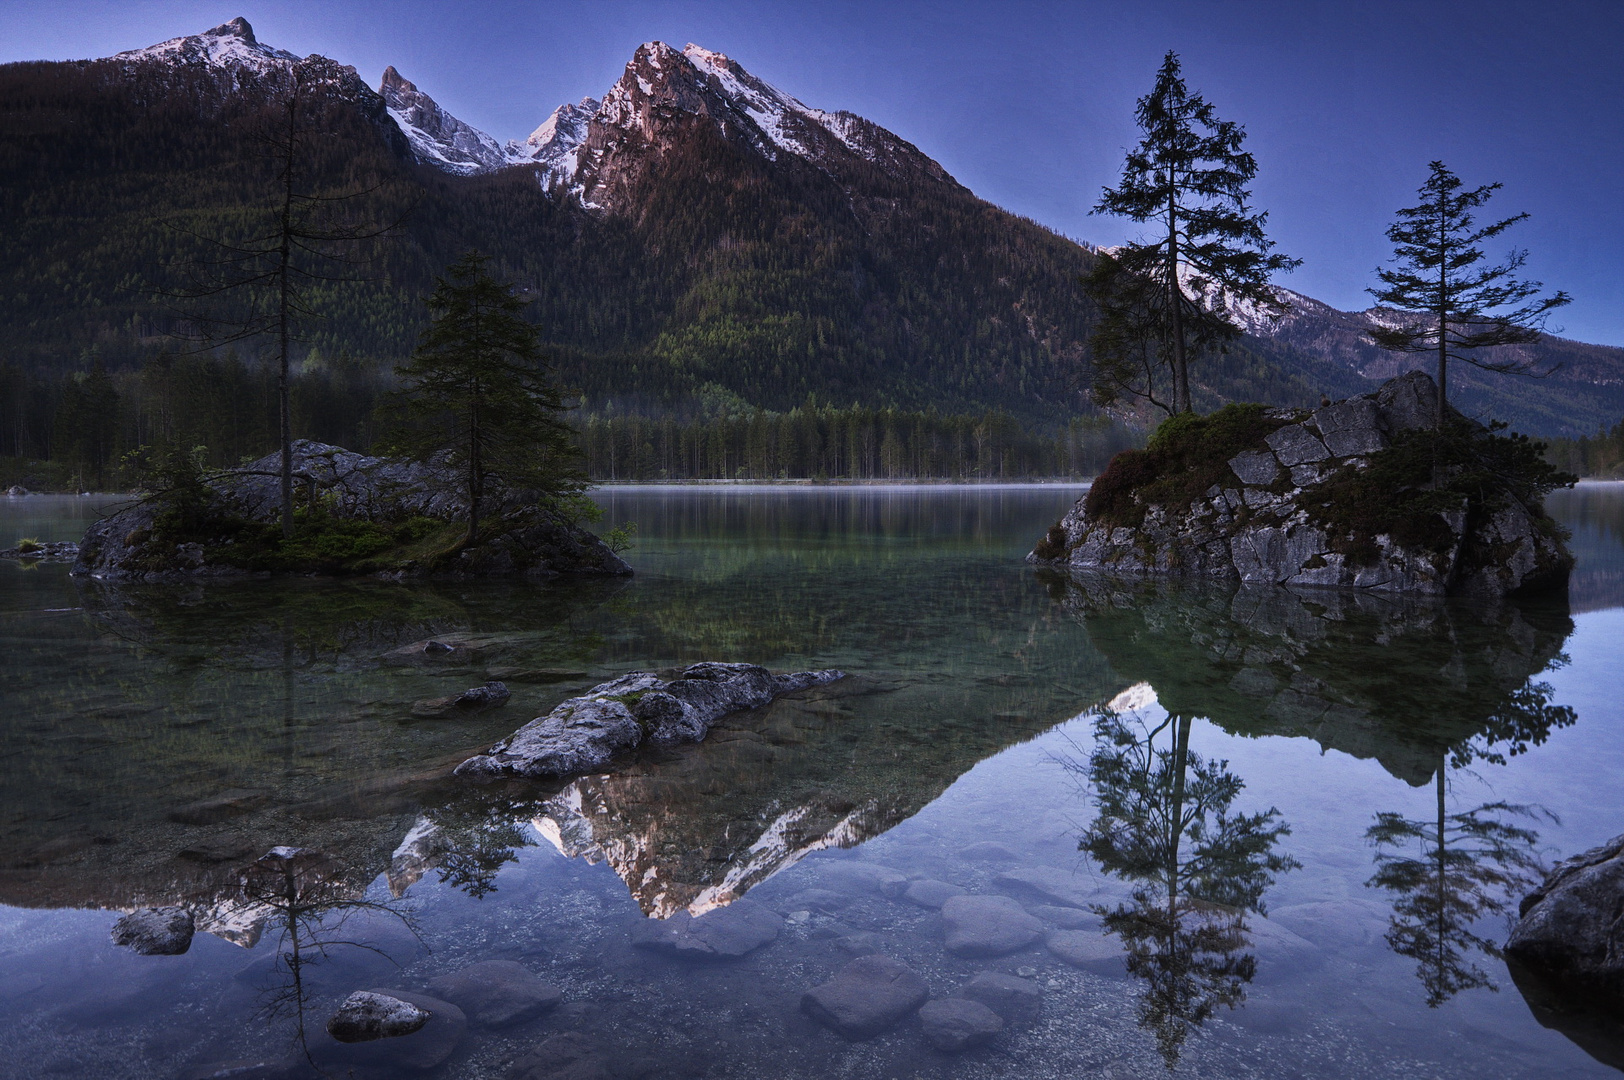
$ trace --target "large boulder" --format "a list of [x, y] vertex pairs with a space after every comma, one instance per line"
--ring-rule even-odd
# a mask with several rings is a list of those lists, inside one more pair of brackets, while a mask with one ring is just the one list
[[[1177, 417], [1157, 433], [1147, 450], [1119, 454], [1086, 495], [1037, 543], [1028, 561], [1069, 569], [1411, 593], [1498, 596], [1565, 585], [1572, 562], [1559, 527], [1545, 514], [1539, 497], [1513, 484], [1449, 486], [1461, 468], [1439, 469], [1421, 462], [1416, 448], [1437, 414], [1437, 389], [1426, 373], [1410, 371], [1368, 394], [1309, 411], [1234, 405], [1208, 418]], [[1478, 453], [1517, 447], [1451, 410], [1448, 430]]]
[[712, 960], [734, 959], [745, 955], [776, 940], [785, 922], [779, 915], [754, 901], [740, 899], [727, 906], [694, 916], [684, 909], [665, 919], [644, 919], [632, 933], [633, 944], [647, 950], [685, 959]]
[[583, 695], [565, 701], [481, 754], [463, 761], [454, 772], [459, 776], [487, 780], [509, 777], [547, 778], [573, 776], [602, 769], [614, 756], [647, 741], [659, 744], [703, 741], [713, 722], [731, 712], [764, 706], [779, 696], [844, 677], [842, 671], [830, 670], [772, 675], [767, 669], [751, 664], [702, 663], [690, 665], [669, 681], [652, 672], [635, 672], [595, 687]]
[[502, 1028], [532, 1020], [555, 1008], [562, 1000], [561, 991], [514, 961], [492, 960], [477, 963], [431, 980], [427, 985], [428, 992], [461, 1008], [471, 1022], [489, 1028]]
[[1043, 924], [1011, 898], [995, 895], [962, 895], [949, 898], [942, 906], [946, 950], [965, 959], [1002, 956], [1028, 947], [1042, 935]]
[[294, 441], [292, 466], [298, 506], [320, 504], [330, 520], [396, 529], [413, 522], [441, 522], [452, 536], [441, 555], [423, 555], [408, 537], [400, 539], [397, 550], [344, 546], [354, 538], [315, 543], [307, 554], [271, 557], [253, 547], [251, 532], [280, 521], [280, 452], [273, 452], [250, 464], [209, 477], [188, 526], [177, 525], [168, 500], [155, 496], [132, 502], [90, 526], [80, 544], [72, 572], [110, 581], [170, 581], [245, 575], [269, 558], [273, 567], [296, 572], [374, 572], [391, 576], [465, 578], [488, 576], [553, 577], [564, 574], [627, 575], [631, 568], [593, 534], [520, 493], [496, 492], [482, 508], [483, 534], [478, 544], [456, 547], [454, 526], [468, 513], [457, 471], [444, 464], [375, 457], [308, 440]]
[[122, 917], [112, 926], [111, 937], [114, 944], [126, 947], [141, 955], [179, 955], [187, 952], [194, 936], [195, 926], [193, 914], [184, 907], [142, 908]]
[[1602, 845], [1560, 862], [1520, 905], [1520, 917], [1505, 947], [1506, 956], [1571, 1006], [1624, 1015], [1624, 897], [1624, 838], [1623, 834]]

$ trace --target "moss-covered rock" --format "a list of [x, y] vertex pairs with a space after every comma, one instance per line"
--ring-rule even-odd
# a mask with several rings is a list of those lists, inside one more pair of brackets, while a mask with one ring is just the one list
[[1502, 436], [1453, 412], [1442, 429], [1435, 428], [1437, 388], [1425, 373], [1411, 372], [1368, 394], [1308, 411], [1233, 404], [1207, 417], [1180, 414], [1163, 423], [1144, 450], [1120, 453], [1075, 507], [1036, 544], [1030, 561], [1124, 574], [1184, 576], [1434, 594], [1504, 595], [1564, 585], [1572, 565], [1562, 530], [1543, 510], [1543, 494], [1572, 480], [1546, 466], [1537, 445], [1520, 436]]
[[207, 480], [196, 478], [128, 505], [91, 526], [80, 545], [73, 572], [111, 581], [157, 581], [270, 573], [466, 578], [503, 575], [550, 577], [561, 574], [629, 575], [631, 568], [600, 540], [557, 510], [517, 495], [494, 499], [476, 542], [467, 543], [464, 503], [455, 474], [444, 466], [368, 456], [302, 439], [293, 444], [297, 504], [292, 536], [284, 536], [280, 524], [280, 455], [275, 453]]

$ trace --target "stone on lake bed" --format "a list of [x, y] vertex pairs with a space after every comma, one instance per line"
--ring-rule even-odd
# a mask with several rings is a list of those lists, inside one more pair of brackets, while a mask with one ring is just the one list
[[1004, 844], [994, 841], [982, 841], [968, 845], [959, 852], [960, 857], [966, 860], [982, 862], [1014, 862], [1019, 858], [1015, 851]]
[[1022, 1026], [1034, 1023], [1039, 1019], [1044, 991], [1037, 983], [1025, 978], [992, 971], [982, 971], [961, 988], [959, 995], [979, 1002], [1000, 1015], [1006, 1023], [1012, 1026]]
[[931, 879], [921, 879], [909, 883], [902, 895], [904, 899], [925, 908], [938, 909], [950, 898], [967, 894], [968, 890], [960, 886]]
[[958, 1052], [989, 1041], [1003, 1030], [1004, 1022], [1001, 1016], [980, 1002], [963, 998], [948, 998], [928, 1001], [920, 1008], [919, 1013], [925, 1038], [935, 1049], [947, 1052]]
[[868, 892], [878, 892], [883, 896], [894, 897], [907, 887], [909, 880], [904, 874], [880, 864], [859, 860], [820, 863], [817, 869], [817, 879], [822, 886], [835, 890], [857, 894]]
[[493, 680], [479, 687], [471, 688], [457, 695], [420, 700], [412, 705], [412, 715], [421, 718], [438, 718], [481, 711], [503, 705], [510, 699], [511, 693], [503, 682]]
[[179, 955], [188, 952], [195, 930], [194, 917], [188, 909], [180, 907], [141, 908], [120, 918], [110, 931], [113, 944], [129, 948], [140, 955]]
[[632, 942], [637, 947], [672, 956], [701, 960], [716, 960], [738, 958], [774, 941], [783, 928], [784, 920], [766, 907], [748, 899], [740, 899], [725, 907], [714, 909], [696, 917], [684, 910], [664, 920], [647, 918], [633, 929]]
[[1096, 930], [1055, 930], [1046, 937], [1046, 945], [1050, 953], [1068, 964], [1103, 975], [1120, 976], [1126, 974], [1124, 953], [1117, 941]]
[[176, 823], [199, 826], [214, 824], [248, 813], [269, 801], [269, 792], [256, 789], [231, 789], [213, 796], [188, 804], [169, 813], [168, 818]]
[[499, 1028], [532, 1020], [555, 1008], [562, 999], [561, 991], [514, 961], [493, 960], [474, 964], [430, 981], [426, 986], [429, 992], [460, 1007], [473, 1023], [490, 1028]]
[[872, 1038], [893, 1027], [922, 1006], [929, 998], [929, 987], [920, 975], [896, 959], [882, 955], [871, 955], [852, 960], [830, 980], [806, 992], [801, 999], [801, 1009], [814, 1019], [852, 1041]]
[[327, 1032], [340, 1043], [353, 1043], [409, 1035], [423, 1028], [432, 1016], [431, 1012], [407, 1001], [380, 992], [358, 991], [349, 995], [326, 1024]]
[[1004, 890], [1036, 896], [1050, 904], [1084, 908], [1098, 893], [1097, 887], [1090, 881], [1072, 872], [1051, 867], [1017, 868], [1001, 873], [993, 880], [996, 885]]
[[341, 1076], [353, 1069], [359, 1075], [397, 1076], [402, 1073], [428, 1072], [440, 1066], [452, 1055], [467, 1029], [467, 1017], [456, 1005], [425, 994], [402, 990], [376, 988], [359, 992], [403, 1003], [427, 1015], [427, 1021], [409, 1033], [346, 1043], [333, 1036], [331, 1041], [315, 1043], [311, 1049], [317, 1065], [325, 1069], [335, 1069]]
[[1624, 1014], [1624, 950], [1619, 949], [1620, 911], [1624, 909], [1624, 839], [1623, 835], [1558, 863], [1535, 890], [1521, 901], [1518, 920], [1505, 947], [1506, 955], [1520, 967], [1519, 984], [1530, 975], [1537, 983], [1538, 998], [1548, 996], [1561, 1010], [1577, 1013]]
[[1100, 917], [1090, 910], [1075, 907], [1051, 905], [1038, 905], [1027, 909], [1035, 916], [1061, 929], [1085, 929], [1099, 927]]
[[950, 898], [941, 907], [946, 932], [945, 946], [948, 951], [960, 957], [970, 958], [1002, 956], [1030, 946], [1041, 937], [1044, 925], [1009, 897], [990, 895], [964, 895]]

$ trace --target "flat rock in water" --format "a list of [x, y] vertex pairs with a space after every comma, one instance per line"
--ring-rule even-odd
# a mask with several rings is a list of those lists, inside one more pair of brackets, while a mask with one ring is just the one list
[[399, 1073], [426, 1072], [436, 1068], [451, 1056], [467, 1029], [467, 1017], [456, 1005], [424, 994], [396, 989], [372, 989], [366, 993], [397, 1000], [428, 1014], [427, 1022], [412, 1033], [351, 1043], [334, 1040], [313, 1044], [312, 1053], [319, 1065], [391, 1078]]
[[340, 1043], [355, 1043], [409, 1035], [423, 1028], [430, 1019], [430, 1012], [402, 999], [378, 992], [358, 991], [349, 995], [326, 1024], [327, 1032]]
[[640, 948], [691, 959], [728, 959], [741, 957], [775, 940], [783, 928], [784, 920], [774, 912], [748, 899], [741, 899], [727, 906], [710, 911], [696, 917], [683, 910], [665, 920], [646, 919], [633, 930], [632, 943]]
[[429, 992], [460, 1007], [474, 1024], [491, 1028], [499, 1028], [532, 1020], [555, 1008], [562, 1000], [561, 991], [516, 962], [495, 960], [478, 963], [432, 980], [426, 985]]
[[993, 841], [982, 841], [967, 846], [958, 853], [964, 860], [983, 862], [1013, 862], [1018, 860], [1017, 854], [1006, 845]]
[[412, 705], [412, 715], [422, 718], [439, 718], [479, 712], [491, 708], [499, 707], [510, 699], [511, 693], [503, 682], [491, 681], [482, 686], [471, 688], [458, 695], [420, 700]]
[[1098, 927], [1101, 922], [1100, 917], [1090, 910], [1072, 907], [1052, 905], [1038, 905], [1027, 909], [1035, 916], [1061, 929], [1081, 929]]
[[1028, 947], [1042, 935], [1042, 923], [1023, 909], [1016, 901], [1004, 896], [963, 895], [950, 898], [941, 907], [946, 932], [945, 947], [955, 955], [968, 958], [1001, 956]]
[[1036, 1022], [1040, 1015], [1044, 991], [1040, 985], [1028, 979], [993, 971], [982, 971], [959, 990], [962, 997], [977, 1001], [994, 1011], [1010, 1026], [1025, 1026]]
[[899, 961], [883, 955], [871, 955], [852, 960], [829, 981], [806, 992], [801, 1001], [802, 1011], [848, 1039], [855, 1041], [872, 1038], [893, 1027], [922, 1006], [929, 998], [928, 986], [920, 975]]
[[938, 909], [950, 898], [967, 894], [968, 890], [960, 886], [931, 879], [921, 879], [909, 883], [902, 895], [904, 899], [925, 908]]
[[600, 1047], [586, 1036], [578, 1032], [565, 1032], [546, 1039], [531, 1052], [516, 1059], [505, 1075], [505, 1080], [611, 1080], [612, 1076]]
[[1047, 935], [1046, 945], [1051, 954], [1071, 965], [1103, 975], [1120, 976], [1126, 974], [1124, 953], [1117, 940], [1095, 930], [1056, 930]]
[[188, 909], [179, 907], [143, 908], [122, 917], [112, 927], [111, 937], [114, 944], [128, 948], [141, 955], [179, 955], [187, 952], [194, 936], [195, 928], [194, 917]]
[[245, 789], [232, 789], [176, 809], [168, 815], [170, 820], [180, 824], [195, 825], [209, 825], [248, 813], [269, 801], [269, 795], [266, 791]]
[[1382, 938], [1388, 927], [1389, 907], [1373, 900], [1357, 899], [1322, 901], [1270, 909], [1268, 920], [1291, 931], [1315, 945], [1328, 948], [1388, 947]]
[[1624, 839], [1623, 835], [1557, 864], [1536, 890], [1522, 900], [1519, 919], [1506, 945], [1505, 953], [1546, 989], [1559, 1007], [1615, 1014], [1624, 1012], [1624, 948], [1620, 948], [1620, 911], [1624, 909]]
[[1015, 869], [998, 874], [994, 883], [1004, 890], [1037, 897], [1050, 904], [1084, 908], [1096, 896], [1098, 889], [1091, 881], [1072, 872], [1050, 867]]
[[703, 741], [713, 722], [728, 713], [765, 706], [779, 696], [844, 677], [844, 672], [829, 670], [775, 675], [755, 664], [701, 663], [688, 666], [669, 682], [653, 672], [634, 672], [590, 689], [586, 694], [563, 701], [546, 716], [537, 718], [484, 753], [463, 761], [454, 774], [478, 780], [494, 780], [506, 777], [543, 778], [573, 776], [602, 769], [616, 755], [647, 741], [664, 744]]
[[919, 1009], [919, 1013], [925, 1039], [937, 1050], [948, 1052], [958, 1052], [989, 1041], [1004, 1029], [1004, 1021], [997, 1013], [980, 1002], [963, 998], [947, 998], [929, 1001]]

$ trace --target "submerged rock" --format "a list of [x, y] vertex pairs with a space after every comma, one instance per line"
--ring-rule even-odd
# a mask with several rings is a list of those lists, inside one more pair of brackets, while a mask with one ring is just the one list
[[1505, 947], [1506, 956], [1547, 986], [1558, 1005], [1624, 1015], [1624, 905], [1624, 839], [1623, 835], [1557, 864], [1535, 891], [1522, 900], [1519, 919]]
[[310, 1048], [317, 1065], [346, 1076], [352, 1068], [359, 1075], [394, 1077], [404, 1073], [428, 1072], [443, 1064], [456, 1049], [467, 1029], [467, 1017], [456, 1005], [427, 995], [398, 989], [373, 989], [352, 994], [349, 1000], [365, 995], [397, 1003], [390, 1007], [404, 1024], [415, 1011], [425, 1019], [410, 1031], [380, 1036], [363, 1036], [360, 1041], [341, 1042], [329, 1027], [333, 1040]]
[[979, 1002], [998, 1014], [1010, 1026], [1025, 1026], [1036, 1022], [1040, 1016], [1044, 992], [1042, 987], [1028, 979], [992, 971], [982, 971], [959, 990], [962, 996]]
[[696, 916], [682, 910], [666, 919], [646, 919], [633, 930], [632, 943], [640, 948], [689, 959], [729, 959], [741, 957], [776, 940], [785, 923], [780, 916], [754, 901], [740, 899], [727, 906]]
[[194, 917], [188, 909], [180, 907], [142, 908], [119, 919], [112, 928], [111, 937], [114, 944], [128, 948], [141, 955], [179, 955], [188, 952], [195, 930]]
[[326, 1024], [327, 1031], [336, 1040], [343, 1043], [353, 1043], [409, 1035], [425, 1026], [432, 1015], [429, 1011], [402, 999], [376, 992], [358, 991], [349, 995]]
[[474, 1023], [491, 1028], [505, 1027], [534, 1019], [555, 1008], [562, 1000], [561, 990], [547, 983], [516, 962], [494, 960], [474, 964], [430, 981], [426, 986], [431, 994], [457, 1005]]
[[964, 958], [997, 957], [1028, 947], [1042, 935], [1043, 924], [1009, 897], [990, 895], [964, 895], [948, 898], [941, 908], [946, 931], [945, 946], [949, 952]]
[[989, 1041], [1004, 1029], [1004, 1021], [996, 1012], [980, 1002], [963, 998], [948, 998], [928, 1001], [920, 1008], [919, 1013], [925, 1038], [935, 1049], [947, 1052], [958, 1052]]
[[838, 972], [833, 979], [806, 992], [801, 1001], [802, 1011], [848, 1039], [858, 1041], [872, 1038], [891, 1028], [921, 1007], [929, 998], [928, 986], [920, 975], [899, 961], [887, 956], [875, 954], [853, 960]]
[[[1243, 582], [1340, 587], [1377, 591], [1498, 596], [1565, 585], [1572, 562], [1559, 527], [1545, 513], [1536, 488], [1505, 480], [1507, 461], [1524, 450], [1453, 411], [1441, 440], [1453, 440], [1447, 453], [1427, 444], [1437, 408], [1437, 388], [1423, 372], [1409, 372], [1367, 394], [1310, 411], [1233, 405], [1207, 418], [1174, 417], [1146, 449], [1117, 456], [1087, 493], [1035, 547], [1028, 560], [1064, 568], [1118, 574], [1237, 579]], [[1468, 472], [1475, 479], [1454, 491], [1448, 485]]]
[[71, 541], [45, 543], [21, 543], [11, 548], [0, 550], [0, 559], [33, 562], [73, 562], [78, 558], [79, 546]]
[[456, 768], [455, 775], [478, 779], [564, 777], [599, 770], [617, 755], [647, 740], [658, 744], [703, 741], [712, 723], [727, 713], [764, 706], [781, 695], [844, 677], [842, 671], [830, 670], [774, 675], [757, 665], [730, 663], [699, 663], [685, 668], [669, 682], [653, 672], [635, 672], [595, 687], [582, 696], [566, 700], [544, 717], [537, 718], [481, 755], [469, 758]]
[[[457, 529], [467, 512], [460, 473], [446, 465], [367, 456], [320, 442], [297, 440], [292, 444], [297, 506], [320, 505], [339, 528], [331, 535], [290, 548], [273, 546], [266, 538], [266, 527], [280, 522], [280, 452], [206, 478], [199, 506], [188, 511], [189, 526], [176, 525], [167, 498], [152, 496], [127, 505], [90, 526], [80, 544], [72, 572], [108, 581], [169, 581], [244, 575], [261, 570], [301, 573], [374, 573], [392, 577], [470, 578], [491, 576], [630, 575], [630, 567], [593, 534], [522, 492], [497, 492], [486, 496], [480, 539], [472, 545], [461, 545]], [[412, 531], [412, 522], [429, 527], [427, 533]]]
[[[423, 700], [412, 704], [412, 715], [421, 718], [440, 718], [477, 712], [502, 706], [511, 698], [511, 693], [502, 681], [491, 681], [482, 686], [471, 688], [458, 695]], [[440, 645], [438, 641], [429, 645]]]

